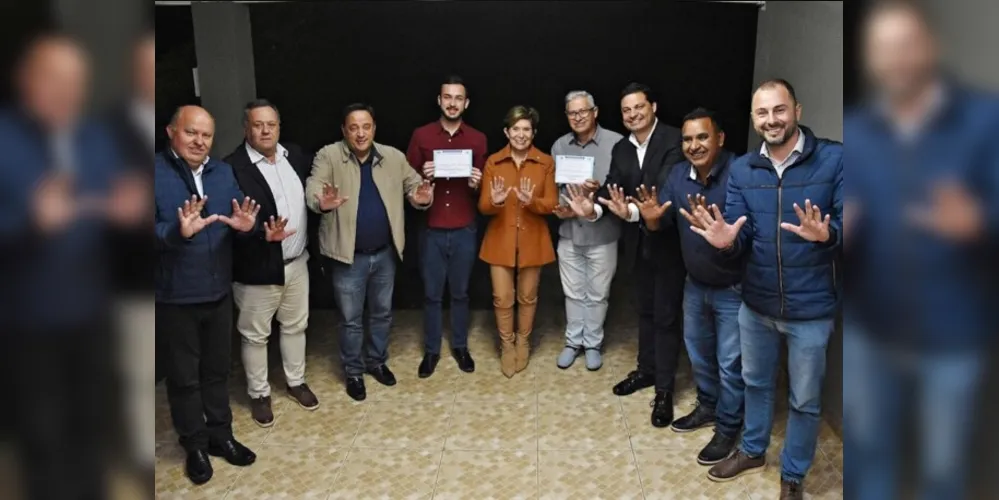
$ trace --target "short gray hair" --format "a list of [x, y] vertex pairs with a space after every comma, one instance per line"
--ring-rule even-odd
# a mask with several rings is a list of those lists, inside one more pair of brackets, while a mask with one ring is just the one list
[[580, 98], [586, 98], [587, 102], [591, 108], [595, 108], [596, 106], [595, 101], [593, 97], [589, 92], [582, 90], [575, 90], [568, 93], [565, 98], [565, 105], [567, 105], [573, 100]]

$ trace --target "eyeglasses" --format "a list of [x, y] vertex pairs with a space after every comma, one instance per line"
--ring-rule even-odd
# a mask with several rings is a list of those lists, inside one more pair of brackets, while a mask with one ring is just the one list
[[594, 108], [587, 108], [582, 110], [572, 111], [566, 111], [566, 115], [570, 118], [574, 119], [582, 117], [588, 116]]

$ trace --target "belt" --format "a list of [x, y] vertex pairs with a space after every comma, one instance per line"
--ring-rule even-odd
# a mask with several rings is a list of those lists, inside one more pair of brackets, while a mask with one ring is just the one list
[[365, 249], [356, 249], [355, 254], [367, 255], [371, 255], [376, 254], [382, 251], [389, 246], [386, 244], [377, 247]]
[[300, 254], [297, 256], [292, 258], [286, 259], [285, 258], [283, 262], [285, 266], [295, 261], [303, 255], [301, 254]]

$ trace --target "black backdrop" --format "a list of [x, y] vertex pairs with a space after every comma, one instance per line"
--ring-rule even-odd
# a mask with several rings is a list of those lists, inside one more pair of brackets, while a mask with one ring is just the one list
[[[683, 115], [699, 105], [715, 109], [727, 134], [726, 148], [741, 154], [746, 149], [755, 54], [757, 7], [752, 5], [657, 1], [545, 2], [460, 1], [444, 2], [378, 2], [253, 3], [250, 8], [257, 95], [275, 101], [282, 113], [282, 139], [313, 151], [341, 138], [339, 127], [341, 109], [350, 102], [365, 101], [376, 107], [378, 129], [376, 140], [405, 150], [413, 129], [437, 117], [435, 98], [443, 75], [457, 72], [467, 81], [471, 105], [465, 119], [488, 136], [490, 152], [505, 146], [501, 121], [507, 110], [518, 103], [536, 107], [542, 117], [536, 145], [546, 152], [557, 137], [569, 131], [564, 112], [564, 94], [572, 89], [588, 89], [598, 101], [601, 125], [624, 133], [619, 110], [619, 91], [630, 81], [642, 81], [656, 90], [660, 120], [678, 127]], [[158, 57], [158, 121], [167, 122], [169, 110], [180, 103], [196, 103], [191, 80], [193, 41], [190, 8], [161, 7], [157, 9]], [[407, 223], [407, 248], [397, 276], [395, 307], [420, 308], [422, 301], [417, 235], [422, 220], [419, 214], [410, 210]], [[469, 289], [473, 308], [491, 308], [491, 288], [485, 266], [478, 262]], [[544, 269], [540, 291], [542, 307], [560, 308], [562, 297], [557, 265]], [[314, 305], [333, 307], [329, 285], [323, 279], [313, 285]], [[614, 287], [627, 294], [629, 260], [623, 255]], [[553, 217], [550, 225], [554, 235], [558, 223]]]

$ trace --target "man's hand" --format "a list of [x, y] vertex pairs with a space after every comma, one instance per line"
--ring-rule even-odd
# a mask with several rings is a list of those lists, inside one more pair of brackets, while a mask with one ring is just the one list
[[207, 217], [202, 217], [201, 214], [207, 201], [207, 196], [199, 198], [196, 194], [191, 199], [185, 201], [183, 207], [179, 207], [177, 210], [181, 236], [185, 239], [189, 239], [213, 222], [219, 219], [218, 214], [213, 214]]
[[514, 191], [514, 187], [507, 188], [505, 185], [505, 181], [503, 177], [496, 176], [492, 178], [490, 198], [493, 206], [499, 206], [504, 204], [509, 194]]
[[274, 216], [271, 216], [268, 221], [264, 221], [265, 237], [266, 241], [271, 242], [280, 242], [293, 235], [298, 231], [295, 229], [286, 229], [288, 222], [287, 218], [281, 217], [276, 220]]
[[423, 164], [422, 170], [423, 176], [428, 179], [434, 178], [435, 166], [433, 161], [428, 161]]
[[473, 167], [468, 182], [468, 186], [473, 189], [477, 189], [481, 181], [482, 175], [482, 171], [477, 168]]
[[520, 186], [517, 192], [517, 197], [523, 207], [531, 203], [536, 186], [532, 182], [530, 178], [526, 177], [521, 177]]
[[726, 249], [732, 246], [740, 230], [747, 220], [747, 216], [742, 216], [737, 219], [734, 224], [727, 224], [716, 204], [711, 206], [710, 212], [702, 206], [698, 205], [694, 210], [693, 216], [699, 220], [699, 224], [691, 226], [691, 230], [700, 235], [713, 246], [719, 249]]
[[349, 198], [340, 196], [338, 186], [332, 186], [327, 183], [323, 183], [323, 193], [314, 195], [317, 201], [319, 206], [322, 211], [328, 211], [336, 209], [343, 205], [347, 200]]
[[932, 207], [922, 207], [909, 210], [909, 219], [915, 225], [932, 232], [941, 237], [957, 242], [964, 243], [974, 241], [982, 235], [985, 223], [983, 209], [980, 201], [962, 186], [954, 182], [949, 182], [936, 187], [932, 192]]
[[56, 232], [66, 227], [79, 216], [79, 208], [73, 189], [73, 181], [71, 176], [67, 174], [57, 174], [42, 181], [35, 193], [33, 200], [34, 217], [41, 230], [46, 233]]
[[805, 208], [803, 211], [796, 202], [792, 205], [799, 219], [800, 225], [795, 225], [785, 222], [780, 224], [780, 228], [794, 233], [807, 241], [823, 243], [830, 238], [829, 229], [830, 215], [827, 213], [823, 220], [819, 207], [811, 204], [810, 200], [806, 199], [805, 204]]
[[658, 228], [658, 223], [668, 208], [673, 204], [670, 200], [661, 205], [658, 202], [656, 188], [653, 186], [650, 191], [646, 189], [644, 185], [640, 185], [638, 191], [638, 196], [637, 198], [639, 211], [641, 216], [645, 221], [647, 226], [651, 228]]
[[702, 226], [702, 221], [693, 215], [699, 206], [705, 210], [709, 210], [706, 199], [701, 193], [693, 196], [688, 194], [687, 196], [688, 206], [691, 208], [689, 212], [681, 207], [678, 212], [693, 226], [702, 229], [706, 229], [706, 227]]
[[596, 180], [592, 179], [587, 179], [582, 186], [584, 190], [588, 193], [594, 193], [599, 190], [600, 184]]
[[569, 196], [562, 195], [561, 198], [572, 212], [576, 216], [584, 218], [589, 220], [593, 220], [595, 213], [593, 197], [594, 193], [587, 190], [585, 186], [568, 185], [567, 188]]
[[259, 205], [249, 197], [245, 197], [241, 206], [236, 199], [232, 200], [233, 211], [232, 216], [219, 215], [217, 219], [228, 225], [235, 230], [242, 232], [249, 232], [254, 229], [257, 215], [260, 209]]
[[428, 180], [424, 180], [410, 196], [413, 203], [423, 206], [431, 204], [433, 200], [434, 192], [434, 184]]
[[598, 198], [598, 201], [621, 219], [628, 220], [630, 215], [628, 206], [627, 199], [622, 188], [615, 184], [608, 187], [611, 198], [609, 200], [602, 197]]
[[[553, 213], [560, 219], [570, 219], [576, 217], [574, 210], [570, 206], [566, 205], [559, 204], [553, 209]], [[563, 199], [565, 198], [563, 194]]]

